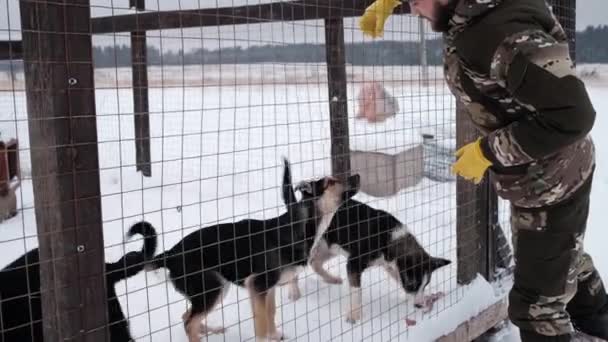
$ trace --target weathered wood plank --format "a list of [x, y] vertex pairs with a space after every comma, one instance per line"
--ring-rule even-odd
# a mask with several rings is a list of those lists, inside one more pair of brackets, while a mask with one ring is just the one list
[[328, 72], [328, 83], [330, 115], [331, 148], [332, 168], [333, 175], [344, 180], [350, 175], [351, 168], [349, 138], [348, 112], [347, 103], [347, 86], [344, 37], [344, 28], [343, 19], [339, 18], [325, 19], [325, 38], [326, 56]]
[[[298, 0], [300, 1], [279, 2], [255, 5], [232, 7], [197, 9], [191, 10], [152, 12], [106, 17], [92, 18], [92, 32], [96, 34], [119, 32], [127, 32], [196, 27], [231, 25], [284, 21], [312, 20], [316, 19], [339, 18], [360, 16], [366, 7], [371, 4], [374, 0]], [[396, 7], [394, 14], [405, 14], [410, 12], [408, 3]]]
[[40, 254], [41, 290], [45, 341], [107, 341], [106, 296], [104, 270], [104, 257], [101, 209], [91, 35], [90, 30], [90, 10], [88, 0], [71, 1], [45, 0], [21, 0], [20, 7], [23, 39], [24, 63], [35, 210]]
[[[146, 31], [133, 31], [131, 35], [132, 78], [133, 84], [134, 114], [135, 143], [136, 149], [136, 169], [141, 172], [145, 177], [151, 177], [150, 129], [149, 108], [149, 95], [147, 65], [147, 56]], [[144, 1], [139, 0], [135, 1], [131, 0], [131, 5], [136, 7], [137, 10], [144, 10]]]
[[[489, 187], [487, 177], [477, 185], [458, 176], [456, 188], [457, 192], [457, 223], [457, 261], [458, 265], [457, 278], [459, 284], [468, 284], [480, 273], [486, 276], [488, 269], [489, 214], [488, 201], [488, 195]], [[459, 103], [457, 104], [456, 131], [457, 148], [474, 141], [479, 135], [464, 107]]]
[[22, 59], [22, 41], [0, 41], [0, 60], [15, 60]]
[[8, 170], [9, 180], [17, 177], [21, 180], [21, 169], [19, 155], [19, 145], [18, 140], [14, 139], [10, 139], [6, 144], [6, 149], [8, 156], [8, 165], [9, 169]]
[[[486, 247], [481, 250], [486, 253], [487, 262], [485, 264], [486, 269], [481, 273], [487, 281], [491, 282], [495, 280], [495, 275], [498, 267], [505, 267], [508, 260], [503, 257], [511, 255], [509, 250], [500, 250], [510, 246], [502, 244], [506, 239], [499, 223], [498, 210], [498, 198], [494, 185], [493, 177], [489, 173], [486, 177], [487, 194], [485, 206], [487, 211], [487, 226], [479, 228], [484, 230], [486, 240], [487, 238]], [[480, 235], [484, 236], [481, 232]]]
[[436, 342], [455, 342], [472, 341], [508, 318], [508, 304], [506, 299], [505, 299], [489, 307], [476, 316], [461, 324], [452, 332], [437, 339]]

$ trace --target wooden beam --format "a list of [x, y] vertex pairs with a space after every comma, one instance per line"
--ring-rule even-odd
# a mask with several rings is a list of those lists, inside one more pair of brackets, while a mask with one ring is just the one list
[[331, 19], [325, 19], [325, 38], [326, 56], [328, 72], [328, 93], [329, 97], [331, 144], [332, 172], [334, 176], [344, 180], [350, 175], [351, 165], [350, 157], [349, 134], [347, 99], [347, 86], [345, 56], [344, 31], [343, 18], [333, 18]]
[[436, 342], [455, 342], [472, 341], [479, 337], [492, 328], [504, 321], [508, 318], [508, 305], [507, 300], [501, 300], [501, 301], [489, 307], [476, 316], [458, 326], [454, 331], [437, 339]]
[[420, 55], [421, 77], [422, 84], [427, 87], [429, 83], [429, 71], [427, 54], [427, 50], [426, 25], [426, 19], [421, 17], [418, 18], [419, 24], [419, 39], [420, 43], [419, 47]]
[[22, 41], [0, 41], [0, 60], [15, 60], [22, 59]]
[[89, 0], [20, 0], [20, 7], [23, 42], [23, 49], [33, 186], [40, 259], [41, 293], [44, 341], [82, 341], [93, 342], [110, 340], [106, 328], [106, 298], [104, 268], [104, 248], [102, 226], [93, 68]]
[[[373, 0], [300, 0], [288, 2], [284, 1], [264, 4], [232, 7], [197, 9], [174, 11], [150, 12], [116, 16], [92, 18], [92, 29], [95, 34], [142, 31], [196, 27], [231, 25], [261, 23], [281, 21], [292, 21], [351, 17], [360, 16]], [[409, 5], [405, 3], [395, 9], [394, 14], [405, 14], [410, 12]]]
[[17, 139], [10, 139], [6, 144], [6, 148], [8, 160], [8, 170], [9, 180], [13, 180], [16, 176], [21, 181], [21, 171], [19, 155], [19, 145]]
[[[136, 31], [131, 33], [132, 80], [133, 84], [134, 116], [135, 141], [136, 151], [136, 170], [141, 171], [144, 176], [151, 177], [150, 131], [149, 108], [149, 95], [147, 65], [147, 54], [146, 31]], [[138, 0], [137, 1], [131, 0], [132, 5], [134, 5], [138, 11], [144, 10], [144, 1]]]
[[[458, 176], [456, 185], [457, 191], [457, 220], [456, 224], [457, 234], [457, 261], [458, 265], [457, 280], [459, 284], [469, 284], [479, 273], [487, 277], [489, 250], [488, 242], [489, 238], [489, 209], [488, 205], [489, 185], [487, 177], [477, 185]], [[456, 111], [456, 131], [457, 148], [474, 141], [479, 135], [463, 105], [457, 102]]]
[[[9, 173], [10, 175], [9, 167], [8, 154], [5, 143], [2, 141], [0, 141], [0, 197], [6, 197], [9, 193], [10, 178]], [[4, 213], [0, 212], [0, 217], [5, 216]]]
[[145, 0], [129, 0], [129, 7], [131, 8], [135, 8], [138, 10], [144, 10], [145, 8]]
[[479, 234], [486, 239], [486, 247], [482, 249], [482, 253], [486, 253], [485, 256], [488, 261], [480, 266], [486, 266], [486, 270], [482, 270], [482, 274], [489, 283], [494, 281], [498, 266], [503, 266], [506, 261], [502, 258], [505, 254], [510, 255], [510, 250], [501, 250], [510, 246], [501, 244], [505, 242], [505, 237], [502, 229], [499, 223], [498, 210], [498, 197], [495, 189], [493, 185], [494, 183], [493, 177], [488, 173], [486, 176], [486, 199], [484, 205], [487, 211], [487, 226], [478, 228], [485, 230]]

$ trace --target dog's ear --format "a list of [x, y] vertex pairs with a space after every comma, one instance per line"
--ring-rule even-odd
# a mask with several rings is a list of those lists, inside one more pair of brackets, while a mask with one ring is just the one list
[[288, 207], [296, 203], [297, 201], [294, 190], [292, 185], [292, 181], [290, 168], [290, 164], [287, 158], [283, 158], [284, 162], [284, 171], [282, 189], [283, 198], [284, 202]]
[[451, 264], [451, 261], [446, 259], [432, 257], [430, 261], [431, 267], [430, 267], [432, 271], [448, 265]]

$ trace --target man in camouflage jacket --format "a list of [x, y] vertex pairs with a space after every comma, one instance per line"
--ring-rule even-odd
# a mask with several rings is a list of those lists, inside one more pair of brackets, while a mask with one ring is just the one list
[[[411, 13], [427, 18], [435, 30], [444, 33], [445, 55], [444, 76], [451, 90], [484, 137], [459, 149], [453, 169], [458, 175], [478, 183], [490, 172], [499, 196], [511, 202], [511, 222], [516, 261], [513, 287], [509, 297], [509, 317], [518, 326], [523, 341], [578, 341], [589, 335], [608, 340], [608, 296], [589, 255], [584, 252], [583, 241], [588, 213], [591, 185], [595, 164], [593, 143], [588, 134], [594, 124], [595, 113], [582, 81], [576, 77], [565, 33], [544, 0], [410, 0]], [[375, 16], [367, 11], [360, 23], [364, 32], [380, 36], [386, 15]], [[388, 13], [399, 3], [395, 0], [378, 0], [374, 6]]]

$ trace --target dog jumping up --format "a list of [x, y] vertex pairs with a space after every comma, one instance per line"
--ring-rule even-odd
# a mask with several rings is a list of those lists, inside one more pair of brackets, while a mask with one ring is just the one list
[[[313, 270], [326, 282], [332, 284], [341, 284], [343, 279], [329, 273], [324, 267], [325, 262], [338, 255], [344, 255], [347, 259], [346, 267], [350, 289], [350, 306], [346, 312], [346, 320], [351, 324], [361, 319], [362, 294], [361, 289], [361, 275], [368, 268], [374, 266], [382, 266], [390, 277], [397, 281], [407, 293], [415, 295], [415, 306], [419, 308], [428, 305], [429, 301], [425, 299], [423, 293], [425, 288], [430, 282], [432, 273], [436, 270], [451, 263], [451, 261], [430, 256], [401, 222], [392, 215], [351, 198], [344, 202], [339, 208], [326, 232], [311, 254], [310, 263]], [[300, 297], [300, 291], [295, 277], [289, 284], [289, 298], [296, 299]]]
[[[0, 341], [7, 342], [43, 342], [42, 309], [40, 290], [40, 276], [39, 249], [35, 248], [23, 255], [0, 271]], [[109, 329], [112, 342], [128, 342], [133, 341], [129, 329], [128, 321], [125, 317], [116, 294], [114, 286], [119, 281], [133, 276], [143, 270], [145, 265], [155, 254], [157, 243], [157, 236], [154, 228], [148, 222], [139, 222], [131, 227], [127, 235], [129, 238], [137, 234], [144, 236], [144, 242], [142, 250], [138, 252], [129, 252], [116, 262], [105, 264], [105, 270], [109, 324]]]
[[171, 279], [177, 290], [189, 299], [191, 307], [183, 316], [185, 329], [190, 342], [199, 342], [201, 334], [224, 333], [224, 327], [208, 327], [205, 322], [207, 316], [221, 301], [231, 283], [248, 289], [252, 306], [255, 332], [256, 336], [277, 340], [285, 338], [275, 324], [275, 286], [288, 283], [307, 263], [310, 249], [318, 232], [324, 232], [341, 203], [354, 195], [359, 188], [359, 175], [352, 176], [344, 183], [331, 176], [300, 183], [296, 189], [303, 191], [302, 199], [297, 201], [292, 183], [289, 163], [285, 158], [282, 192], [287, 211], [278, 217], [265, 220], [248, 219], [233, 223], [219, 224], [203, 228], [188, 235], [169, 250], [153, 259], [150, 269], [167, 268]]

